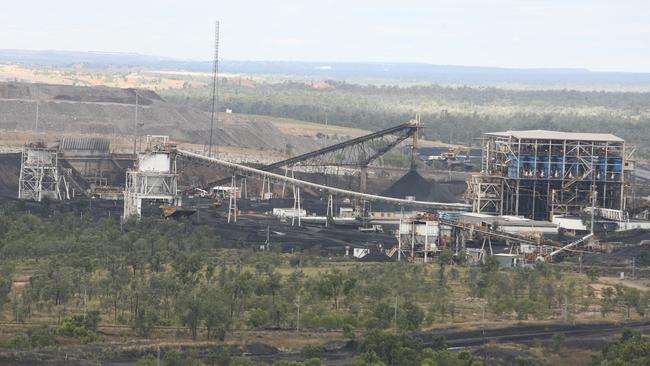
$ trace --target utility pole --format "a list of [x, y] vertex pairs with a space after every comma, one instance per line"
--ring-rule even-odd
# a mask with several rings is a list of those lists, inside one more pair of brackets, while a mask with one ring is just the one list
[[401, 232], [402, 224], [404, 217], [404, 210], [402, 206], [401, 209], [401, 214], [399, 223], [398, 234], [398, 254], [397, 261], [400, 262], [401, 262]]
[[301, 299], [300, 295], [298, 295], [296, 301], [297, 310], [296, 331], [299, 332], [300, 330], [300, 303]]
[[398, 246], [397, 261], [400, 262], [401, 262], [401, 234], [402, 220], [400, 217], [398, 232]]
[[[36, 113], [35, 128], [35, 132], [38, 132], [39, 124], [39, 115], [40, 99], [37, 93], [36, 102]], [[38, 88], [35, 88], [35, 92], [38, 93]]]
[[218, 86], [217, 88], [218, 80], [219, 40], [219, 28], [220, 24], [219, 21], [216, 21], [215, 26], [215, 45], [214, 43], [215, 50], [213, 68], [212, 100], [211, 115], [210, 128], [209, 145], [208, 156], [212, 157], [214, 122], [216, 116], [217, 124], [218, 126], [218, 114], [217, 110], [218, 106]]
[[398, 306], [398, 297], [396, 294], [395, 298], [394, 309], [394, 326], [396, 330], [397, 328], [397, 324]]
[[138, 115], [138, 95], [137, 90], [134, 89], [135, 97], [135, 112], [133, 130], [133, 156], [137, 155], [137, 135]]
[[635, 279], [635, 257], [632, 257], [632, 278]]
[[579, 272], [581, 275], [582, 271], [582, 253], [580, 253], [579, 258]]
[[482, 303], [482, 321], [483, 325], [485, 323], [486, 315], [486, 310], [487, 300], [484, 300], [480, 303]]

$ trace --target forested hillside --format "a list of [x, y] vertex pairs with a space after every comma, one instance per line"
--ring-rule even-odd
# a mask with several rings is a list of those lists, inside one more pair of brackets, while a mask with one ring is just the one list
[[[569, 131], [614, 133], [638, 148], [636, 157], [647, 157], [650, 151], [647, 147], [650, 137], [650, 93], [560, 90], [509, 90], [496, 88], [450, 87], [436, 85], [404, 87], [348, 84], [343, 82], [309, 83], [298, 82], [262, 83], [252, 84], [236, 78], [224, 78], [220, 87], [219, 110], [231, 109], [235, 112], [294, 118], [309, 121], [376, 130], [408, 120], [419, 114], [427, 127], [424, 133], [426, 137], [452, 143], [475, 144], [475, 140], [482, 132], [512, 129], [544, 129]], [[170, 102], [209, 110], [211, 88], [185, 88], [160, 92]]]

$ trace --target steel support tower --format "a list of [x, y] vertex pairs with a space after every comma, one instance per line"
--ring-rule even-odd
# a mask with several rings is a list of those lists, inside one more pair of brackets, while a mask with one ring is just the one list
[[66, 194], [62, 195], [60, 188], [65, 188], [65, 183], [62, 176], [59, 175], [58, 162], [58, 155], [56, 150], [37, 147], [25, 146], [22, 152], [18, 198], [34, 200], [39, 202], [46, 198], [59, 200], [63, 198], [68, 198]]
[[430, 217], [416, 217], [412, 218], [405, 218], [400, 220], [399, 228], [396, 233], [398, 240], [398, 247], [400, 260], [403, 254], [406, 254], [410, 261], [426, 263], [432, 260], [435, 254], [439, 251], [438, 242], [440, 235], [440, 229], [439, 222]]

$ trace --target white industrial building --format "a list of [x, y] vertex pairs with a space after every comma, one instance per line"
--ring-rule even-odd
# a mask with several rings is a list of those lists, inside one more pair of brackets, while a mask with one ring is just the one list
[[[149, 147], [146, 152], [138, 154], [138, 159], [136, 167], [127, 171], [126, 178], [126, 186], [124, 194], [124, 210], [123, 217], [126, 219], [133, 217], [139, 218], [141, 215], [142, 205], [143, 201], [149, 201], [164, 202], [174, 206], [181, 206], [181, 197], [178, 191], [177, 185], [178, 175], [176, 169], [176, 163], [170, 151], [154, 149]], [[163, 145], [167, 142], [166, 136], [162, 141]], [[149, 141], [151, 137], [148, 136], [148, 145], [153, 144]]]

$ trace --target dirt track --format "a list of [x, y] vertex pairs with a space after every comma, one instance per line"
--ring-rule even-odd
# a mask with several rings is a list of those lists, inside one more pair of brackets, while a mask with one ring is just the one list
[[[563, 333], [566, 338], [565, 344], [570, 347], [598, 350], [607, 342], [627, 328], [639, 330], [647, 334], [650, 333], [650, 321], [637, 321], [617, 324], [609, 323], [579, 324], [575, 325], [556, 323], [523, 324], [504, 327], [490, 327], [467, 330], [454, 328], [416, 333], [415, 336], [422, 339], [424, 346], [430, 344], [433, 335], [443, 335], [451, 350], [468, 349], [478, 355], [489, 351], [480, 347], [487, 344], [512, 343], [530, 345], [536, 340], [547, 343], [555, 333]], [[158, 347], [156, 343], [141, 343], [137, 345], [96, 345], [68, 346], [55, 349], [39, 349], [26, 352], [17, 352], [0, 348], [0, 366], [9, 365], [86, 365], [95, 364], [88, 360], [100, 358], [100, 365], [132, 365], [145, 354], [156, 354]], [[283, 353], [274, 348], [260, 344], [251, 344], [244, 349], [236, 348], [230, 350], [236, 354], [244, 352], [253, 360], [269, 364], [278, 360], [299, 360], [303, 357], [297, 353]], [[326, 352], [321, 356], [325, 365], [336, 366], [351, 365], [358, 345], [354, 342], [336, 342], [325, 345]], [[184, 343], [183, 349], [193, 348], [199, 356], [205, 355], [219, 346], [212, 343]], [[290, 331], [279, 331], [278, 336], [283, 333], [294, 334]], [[165, 348], [161, 348], [164, 355]], [[68, 360], [64, 361], [65, 356]]]

